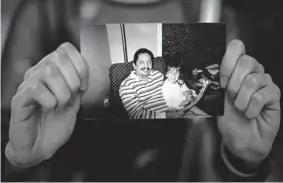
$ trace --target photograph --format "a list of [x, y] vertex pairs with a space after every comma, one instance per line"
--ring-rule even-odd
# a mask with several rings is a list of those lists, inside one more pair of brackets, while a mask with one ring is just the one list
[[[224, 93], [220, 86], [220, 79], [219, 74], [221, 61], [224, 55], [226, 42], [225, 38], [226, 32], [225, 24], [211, 24], [193, 23], [187, 24], [175, 23], [171, 24], [165, 23], [130, 23], [124, 24], [89, 25], [82, 26], [81, 31], [81, 49], [83, 57], [91, 64], [99, 64], [99, 67], [90, 67], [90, 79], [100, 87], [98, 88], [93, 85], [89, 89], [85, 95], [84, 100], [88, 102], [96, 100], [98, 105], [95, 111], [101, 111], [101, 117], [106, 116], [116, 117], [126, 119], [156, 119], [179, 118], [222, 116], [224, 107]], [[86, 34], [92, 34], [93, 39], [83, 39]]]

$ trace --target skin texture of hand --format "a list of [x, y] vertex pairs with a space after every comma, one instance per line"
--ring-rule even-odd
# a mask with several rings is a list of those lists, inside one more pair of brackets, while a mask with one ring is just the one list
[[45, 57], [36, 65], [28, 70], [25, 75], [24, 80], [18, 88], [16, 95], [13, 97], [11, 105], [11, 117], [9, 135], [9, 142], [6, 148], [6, 153], [13, 154], [11, 157], [16, 164], [28, 164], [40, 159], [48, 159], [68, 140], [72, 133], [76, 122], [76, 116], [80, 106], [82, 95], [88, 88], [88, 68], [87, 64], [74, 46], [69, 43], [64, 43], [56, 50]]
[[244, 160], [250, 168], [254, 168], [269, 154], [280, 125], [280, 90], [273, 82], [270, 75], [266, 74], [262, 65], [253, 58], [251, 56], [245, 55], [245, 48], [243, 43], [238, 40], [233, 40], [228, 44], [225, 55], [222, 62], [220, 72], [220, 77], [221, 87], [226, 89], [225, 95], [224, 116], [218, 117], [218, 128], [222, 136], [223, 141], [226, 147], [236, 156]]

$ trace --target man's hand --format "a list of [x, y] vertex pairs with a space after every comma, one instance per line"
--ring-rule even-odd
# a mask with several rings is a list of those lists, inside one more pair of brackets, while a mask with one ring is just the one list
[[257, 62], [254, 58], [245, 54], [245, 48], [243, 42], [233, 39], [227, 47], [227, 49], [221, 65], [220, 74], [221, 87], [226, 89], [225, 95], [224, 116], [218, 118], [218, 127], [222, 135], [223, 141], [226, 147], [236, 156], [244, 160], [250, 167], [256, 167], [269, 153], [273, 144], [274, 139], [278, 131], [280, 122], [280, 90], [273, 82], [270, 75], [266, 74], [262, 65]]
[[11, 105], [11, 116], [9, 136], [9, 142], [6, 148], [6, 155], [12, 164], [20, 166], [31, 166], [51, 157], [69, 138], [73, 131], [76, 120], [76, 116], [80, 106], [83, 92], [87, 90], [89, 73], [87, 64], [74, 46], [69, 43], [64, 43], [56, 50], [42, 59], [38, 64], [28, 70], [25, 75], [23, 83], [18, 88], [16, 95], [13, 97]]

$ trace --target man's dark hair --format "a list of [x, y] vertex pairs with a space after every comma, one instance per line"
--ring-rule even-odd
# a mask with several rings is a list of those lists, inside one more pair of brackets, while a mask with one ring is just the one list
[[142, 49], [137, 50], [134, 55], [134, 60], [133, 61], [135, 65], [137, 60], [138, 60], [138, 56], [143, 53], [146, 53], [150, 55], [152, 63], [153, 63], [154, 59], [154, 57], [153, 53], [149, 50], [145, 48], [140, 48]]

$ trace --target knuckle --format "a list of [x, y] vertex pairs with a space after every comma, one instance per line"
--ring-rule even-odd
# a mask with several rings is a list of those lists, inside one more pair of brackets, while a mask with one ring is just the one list
[[75, 80], [72, 82], [72, 86], [70, 86], [72, 91], [75, 92], [79, 90], [80, 86], [80, 81], [79, 80]]
[[72, 44], [69, 42], [65, 42], [60, 45], [61, 48], [72, 47]]
[[49, 63], [49, 64], [53, 63], [51, 64], [56, 64], [59, 60], [60, 62], [61, 52], [58, 50], [57, 50], [53, 52], [50, 57], [51, 57], [51, 63]]
[[251, 87], [255, 87], [259, 86], [260, 80], [259, 76], [255, 74], [250, 74], [252, 75], [248, 75], [247, 80], [247, 85], [249, 85]]
[[274, 83], [275, 89], [277, 92], [279, 99], [281, 98], [281, 91], [279, 87], [275, 84]]
[[69, 102], [69, 101], [71, 97], [71, 96], [70, 92], [67, 92], [62, 99], [62, 105], [64, 105]]
[[234, 86], [230, 86], [228, 87], [228, 91], [230, 95], [230, 96], [235, 97], [236, 96], [238, 92], [237, 93], [237, 88]]
[[70, 101], [70, 100], [72, 96], [70, 92], [69, 91], [66, 95], [66, 100], [67, 102]]
[[25, 81], [23, 82], [18, 86], [17, 93], [23, 90], [25, 85]]
[[50, 65], [45, 67], [44, 66], [43, 72], [44, 76], [51, 76], [53, 71], [52, 67]]
[[35, 94], [37, 91], [39, 87], [38, 84], [34, 83], [32, 84], [27, 87], [28, 92], [32, 93], [30, 94]]
[[36, 65], [32, 67], [27, 70], [24, 75], [24, 80], [26, 80], [35, 72], [38, 67], [37, 65]]
[[256, 104], [260, 104], [264, 102], [264, 98], [262, 94], [258, 92], [256, 93], [252, 96], [252, 101]]
[[259, 70], [261, 73], [265, 73], [265, 69], [264, 66], [254, 59], [254, 61], [258, 64]]
[[16, 108], [18, 104], [18, 100], [16, 99], [18, 99], [18, 95], [17, 94], [13, 96], [11, 102], [11, 108], [14, 109]]
[[51, 77], [55, 79], [59, 79], [61, 77], [61, 73], [57, 66], [55, 65], [50, 65], [48, 69], [47, 67], [48, 71], [47, 69], [46, 74], [49, 76], [47, 77]]
[[50, 150], [46, 150], [43, 156], [44, 159], [47, 160], [51, 158], [52, 158], [52, 157], [54, 154], [54, 152]]
[[243, 111], [243, 107], [238, 100], [236, 100], [234, 106], [235, 104], [235, 107], [241, 111]]
[[[81, 65], [82, 65], [80, 69], [80, 72], [83, 78], [85, 78], [89, 77], [89, 68], [87, 64], [87, 62], [83, 61]], [[82, 60], [86, 60], [85, 59], [81, 57]]]
[[264, 78], [265, 77], [267, 82], [270, 83], [272, 83], [272, 81], [273, 83], [272, 78], [270, 74], [264, 74]]
[[24, 80], [25, 80], [30, 76], [32, 68], [31, 68], [27, 70], [24, 75]]
[[54, 109], [55, 108], [57, 103], [56, 100], [51, 100], [53, 101], [50, 101], [48, 106], [47, 107], [47, 108], [52, 109]]
[[239, 63], [238, 63], [240, 68], [249, 68], [253, 67], [254, 63], [255, 65], [255, 60], [251, 57], [247, 55], [243, 55], [243, 57], [242, 55], [239, 61]]

